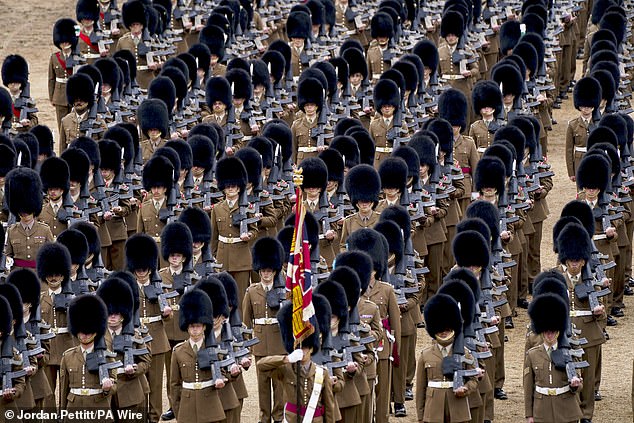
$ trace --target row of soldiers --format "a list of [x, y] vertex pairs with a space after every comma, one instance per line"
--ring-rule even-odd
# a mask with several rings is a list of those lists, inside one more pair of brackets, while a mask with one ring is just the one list
[[[306, 206], [317, 214], [322, 261], [315, 256], [316, 275], [332, 269], [335, 255], [347, 244], [348, 237], [358, 229], [374, 226], [378, 218], [372, 206], [382, 194], [386, 205], [403, 204], [411, 215], [413, 249], [429, 270], [422, 285], [422, 271], [415, 270], [422, 293], [418, 302], [424, 303], [433, 295], [453, 264], [451, 242], [457, 231], [457, 224], [471, 201], [472, 193], [489, 184], [494, 174], [502, 169], [496, 160], [484, 160], [478, 182], [476, 175], [481, 154], [501, 158], [510, 181], [519, 176], [518, 192], [510, 185], [513, 214], [504, 209], [505, 224], [513, 226], [504, 237], [507, 249], [518, 266], [502, 265], [501, 269], [510, 268], [509, 304], [525, 306], [529, 283], [540, 270], [541, 223], [546, 217], [545, 196], [550, 188], [549, 175], [539, 150], [547, 151], [545, 115], [536, 112], [540, 88], [549, 88], [548, 74], [540, 74], [541, 63], [558, 64], [557, 55], [546, 58], [543, 37], [530, 23], [537, 25], [540, 5], [522, 13], [522, 23], [531, 29], [523, 36], [518, 20], [511, 19], [500, 28], [501, 40], [514, 52], [490, 72], [493, 83], [483, 81], [473, 85], [484, 74], [473, 70], [474, 55], [465, 54], [461, 44], [473, 45], [472, 11], [460, 4], [446, 5], [439, 26], [430, 25], [429, 38], [441, 40], [445, 47], [424, 39], [411, 46], [406, 41], [424, 29], [412, 19], [401, 21], [400, 16], [412, 17], [406, 5], [381, 4], [369, 23], [375, 41], [352, 41], [338, 54], [343, 61], [318, 61], [337, 39], [332, 33], [321, 34], [318, 10], [294, 10], [286, 23], [286, 36], [291, 42], [291, 48], [284, 42], [270, 45], [260, 60], [231, 59], [225, 69], [216, 65], [225, 58], [225, 45], [217, 46], [219, 40], [230, 40], [229, 50], [240, 42], [231, 42], [242, 23], [236, 24], [231, 7], [215, 14], [201, 30], [199, 46], [206, 45], [213, 65], [198, 67], [202, 61], [192, 46], [187, 53], [179, 53], [180, 62], [164, 63], [158, 76], [158, 69], [144, 69], [125, 52], [114, 58], [115, 66], [106, 58], [96, 60], [93, 68], [83, 65], [76, 76], [55, 77], [53, 88], [66, 83], [68, 98], [75, 109], [69, 113], [60, 137], [75, 144], [62, 159], [68, 168], [70, 189], [72, 201], [66, 202], [70, 212], [57, 219], [65, 196], [66, 178], [46, 188], [56, 188], [59, 194], [51, 206], [50, 228], [64, 230], [70, 218], [91, 221], [99, 227], [100, 243], [107, 268], [123, 269], [123, 246], [127, 237], [135, 231], [147, 233], [159, 242], [165, 224], [187, 207], [196, 204], [211, 214], [210, 249], [223, 269], [231, 272], [243, 293], [251, 280], [256, 281], [249, 246], [258, 237], [275, 234], [290, 211], [294, 201], [290, 172], [293, 162], [317, 176], [305, 186]], [[613, 54], [604, 53], [592, 59], [593, 79], [601, 84], [601, 102], [594, 108], [606, 115], [601, 126], [621, 135], [614, 144], [623, 153], [631, 142], [631, 135], [619, 125], [626, 115], [612, 113], [615, 109], [627, 108], [627, 104], [610, 102], [618, 91], [621, 100], [627, 95], [627, 85], [621, 82], [621, 71], [614, 72]], [[153, 6], [133, 1], [122, 5], [123, 20], [130, 29], [129, 37], [136, 49], [145, 41], [145, 27], [150, 25]], [[68, 43], [71, 52], [87, 38], [75, 36], [74, 22], [63, 21], [56, 24], [56, 44]], [[33, 137], [22, 135], [26, 147], [13, 139], [13, 163], [9, 157], [8, 169], [25, 162], [26, 154], [35, 158]], [[614, 25], [621, 15], [617, 6], [601, 28], [613, 34], [615, 48], [622, 46], [621, 25]], [[23, 241], [23, 254], [10, 251], [19, 264], [33, 267], [36, 246]], [[67, 54], [62, 50], [51, 56], [52, 68], [69, 70], [60, 60], [81, 58], [81, 54]], [[391, 394], [377, 391], [379, 415], [387, 417], [386, 399]], [[262, 106], [262, 92], [273, 94], [265, 96], [268, 111], [249, 112], [250, 103]], [[131, 119], [136, 104], [137, 114], [135, 121], [141, 129], [141, 138], [133, 126], [117, 122]], [[620, 227], [617, 219], [607, 219], [602, 233], [610, 240], [617, 238], [608, 234], [611, 224]], [[503, 365], [494, 390], [497, 397], [503, 398]], [[157, 152], [175, 134], [188, 137], [186, 143], [170, 140], [171, 148]], [[344, 183], [344, 175], [356, 167], [365, 162], [379, 172], [363, 167], [350, 175], [350, 183]], [[405, 407], [395, 389], [395, 412], [401, 416]], [[491, 143], [506, 139], [510, 144], [484, 152]], [[81, 132], [102, 140], [96, 144], [87, 139], [74, 140]], [[64, 165], [59, 161], [51, 161], [59, 166], [48, 175], [63, 175]], [[512, 314], [507, 314], [500, 329], [512, 328]], [[256, 119], [282, 118], [260, 128]], [[137, 45], [131, 28], [141, 26], [141, 39]], [[134, 69], [139, 72], [126, 83], [124, 60], [129, 72]], [[142, 71], [147, 77], [147, 100], [143, 99]], [[33, 237], [37, 242], [54, 239], [45, 233]], [[222, 159], [216, 164], [214, 158], [235, 155], [239, 161]], [[609, 307], [612, 314], [623, 313], [615, 299], [616, 306]], [[418, 161], [412, 151], [398, 144], [408, 142], [418, 155]], [[621, 154], [624, 172], [629, 166], [627, 155]], [[446, 119], [425, 121], [428, 113]], [[474, 138], [472, 142], [463, 134], [468, 126]], [[226, 26], [219, 14], [232, 14]], [[154, 41], [164, 41], [163, 34], [153, 33]], [[469, 126], [477, 113], [484, 119]], [[413, 372], [409, 372], [405, 386], [413, 382]], [[141, 186], [152, 196], [143, 200]], [[86, 3], [80, 2], [77, 11], [83, 13]], [[207, 101], [207, 111], [201, 103], [200, 97]], [[225, 73], [205, 80], [205, 74], [213, 75]], [[80, 122], [92, 118], [82, 129]], [[294, 122], [290, 129], [282, 120]], [[206, 269], [215, 265], [210, 257]], [[102, 138], [111, 139], [116, 143], [104, 143]], [[112, 95], [108, 95], [112, 87], [119, 87]], [[529, 178], [522, 179], [525, 166]], [[621, 243], [632, 238], [620, 236]], [[565, 82], [562, 97], [570, 84]], [[120, 102], [109, 103], [119, 95]], [[354, 190], [367, 184], [369, 189]], [[39, 126], [36, 134], [47, 130]], [[193, 88], [196, 83], [206, 91]], [[557, 31], [557, 24], [547, 29]], [[502, 129], [506, 120], [512, 124]], [[125, 167], [119, 166], [123, 155]], [[403, 185], [403, 168], [407, 177]], [[501, 190], [496, 179], [495, 190]], [[596, 16], [606, 11], [597, 9]], [[35, 168], [35, 160], [27, 160]], [[142, 87], [135, 87], [135, 78]], [[197, 124], [202, 117], [206, 124]], [[313, 160], [319, 154], [321, 162]], [[392, 310], [392, 317], [400, 312]]]

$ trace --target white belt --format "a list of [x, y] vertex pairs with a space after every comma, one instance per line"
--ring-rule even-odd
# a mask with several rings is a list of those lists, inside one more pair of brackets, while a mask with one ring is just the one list
[[261, 325], [271, 325], [278, 324], [278, 322], [277, 318], [258, 318], [254, 319], [254, 324]]
[[56, 82], [61, 83], [67, 83], [68, 79], [69, 78], [61, 78], [57, 77], [55, 78]]
[[350, 30], [343, 32], [347, 35], [355, 35], [357, 32], [357, 30]]
[[221, 235], [218, 236], [219, 241], [225, 244], [233, 244], [243, 242], [239, 237], [225, 237]]
[[51, 332], [57, 334], [62, 334], [69, 333], [69, 331], [68, 327], [55, 327], [50, 329]]
[[149, 317], [144, 317], [140, 318], [140, 320], [141, 324], [146, 325], [150, 323], [152, 323], [157, 322], [162, 320], [162, 317], [160, 316], [153, 316]]
[[215, 382], [212, 380], [207, 380], [209, 381], [199, 382], [182, 382], [182, 388], [184, 389], [195, 390], [199, 390], [213, 386], [214, 386]]
[[464, 79], [466, 78], [462, 75], [458, 75], [444, 74], [440, 77], [443, 79], [448, 80], [459, 80]]
[[486, 148], [484, 147], [478, 147], [477, 150], [479, 153], [484, 153], [486, 150]]
[[576, 317], [589, 316], [593, 315], [593, 312], [589, 310], [571, 310], [570, 313], [570, 317]]
[[378, 152], [385, 153], [392, 153], [393, 149], [392, 147], [377, 147], [374, 149]]
[[535, 388], [536, 392], [544, 395], [551, 396], [555, 396], [563, 394], [570, 391], [570, 386], [566, 386], [559, 388], [548, 388], [537, 386], [535, 386]]
[[443, 389], [446, 389], [453, 388], [453, 382], [449, 381], [430, 381], [427, 383], [427, 387]]
[[596, 234], [598, 235], [593, 235], [592, 239], [596, 241], [597, 240], [602, 240], [607, 239], [607, 235], [605, 234]]
[[587, 147], [574, 147], [575, 152], [579, 152], [586, 153], [587, 151]]
[[116, 368], [115, 371], [117, 375], [124, 374], [125, 372], [125, 368], [123, 367], [118, 367], [120, 368]]
[[97, 389], [77, 388], [71, 388], [69, 392], [75, 395], [84, 396], [98, 395], [103, 393], [104, 391], [101, 389]]
[[306, 153], [317, 152], [317, 147], [299, 147], [298, 150], [300, 152]]
[[180, 309], [180, 305], [178, 304], [173, 304], [175, 305], [170, 305], [170, 308], [174, 311], [179, 311]]
[[137, 65], [137, 70], [140, 71], [142, 71], [149, 70], [149, 66], [145, 65], [139, 65], [138, 67]]
[[101, 56], [100, 54], [96, 53], [87, 53], [83, 55], [84, 58], [89, 59], [100, 58]]

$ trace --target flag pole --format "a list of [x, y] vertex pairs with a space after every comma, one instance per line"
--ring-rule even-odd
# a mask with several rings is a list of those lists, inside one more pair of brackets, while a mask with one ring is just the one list
[[[296, 191], [296, 214], [295, 235], [294, 235], [291, 247], [291, 253], [295, 255], [296, 248], [295, 244], [298, 240], [300, 234], [298, 232], [297, 223], [301, 217], [300, 216], [301, 209], [303, 205], [303, 192], [301, 188], [303, 181], [302, 168], [299, 168], [294, 171], [293, 180]], [[295, 363], [296, 383], [296, 404], [297, 410], [296, 423], [300, 423], [300, 415], [302, 414], [301, 407], [300, 378], [301, 364], [301, 360]], [[295, 348], [301, 347], [301, 342], [295, 339]], [[294, 299], [291, 297], [291, 303], [294, 304]], [[293, 296], [293, 289], [291, 293]]]

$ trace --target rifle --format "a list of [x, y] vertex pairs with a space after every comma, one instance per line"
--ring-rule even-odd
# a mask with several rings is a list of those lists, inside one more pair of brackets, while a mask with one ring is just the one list
[[583, 301], [587, 299], [589, 303], [590, 309], [592, 312], [596, 307], [600, 306], [599, 298], [609, 295], [611, 292], [609, 288], [606, 288], [596, 291], [594, 287], [594, 278], [587, 263], [583, 270], [582, 279], [582, 283], [576, 284], [574, 287], [574, 291], [577, 298]]
[[476, 361], [467, 359], [464, 355], [464, 337], [462, 333], [457, 333], [453, 345], [453, 354], [442, 359], [442, 373], [447, 377], [451, 377], [453, 381], [453, 389], [454, 391], [463, 386], [465, 377], [473, 377], [479, 375], [479, 371], [476, 369], [464, 369], [462, 364], [477, 365]]
[[104, 337], [102, 336], [100, 340], [94, 345], [94, 351], [86, 355], [86, 367], [89, 372], [93, 373], [98, 372], [100, 384], [105, 379], [110, 378], [110, 370], [123, 366], [123, 364], [120, 360], [114, 361], [109, 361], [108, 358], [116, 358], [116, 353], [107, 350]]
[[233, 215], [232, 220], [232, 225], [240, 228], [240, 235], [248, 234], [248, 226], [249, 224], [258, 222], [260, 219], [256, 217], [250, 218], [247, 217], [247, 211], [249, 207], [249, 204], [245, 190], [244, 189], [240, 195], [239, 204], [239, 211]]
[[115, 336], [113, 340], [113, 350], [118, 353], [122, 353], [124, 357], [123, 364], [124, 367], [133, 366], [135, 363], [134, 357], [149, 354], [149, 351], [146, 347], [142, 348], [134, 348], [134, 327], [131, 320], [123, 329], [121, 335]]
[[220, 354], [227, 356], [229, 352], [228, 350], [223, 350], [216, 344], [212, 334], [210, 334], [211, 341], [198, 351], [197, 357], [198, 367], [202, 370], [210, 369], [212, 374], [212, 380], [223, 379], [222, 370], [224, 368], [228, 368], [234, 364], [236, 364], [234, 359], [230, 357], [223, 359], [218, 358]]
[[21, 366], [22, 362], [13, 359], [13, 343], [10, 338], [3, 341], [0, 363], [0, 374], [2, 377], [2, 391], [13, 388], [13, 380], [25, 376], [26, 376], [26, 370], [22, 369], [14, 371], [12, 366]]

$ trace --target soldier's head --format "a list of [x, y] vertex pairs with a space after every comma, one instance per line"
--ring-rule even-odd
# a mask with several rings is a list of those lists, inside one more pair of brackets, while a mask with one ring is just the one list
[[306, 103], [304, 106], [304, 110], [307, 116], [311, 117], [315, 115], [318, 109], [318, 105], [314, 103]]
[[354, 86], [358, 86], [362, 83], [363, 79], [363, 74], [359, 72], [352, 73], [349, 77], [350, 84]]
[[225, 113], [226, 109], [226, 105], [221, 101], [215, 101], [213, 104], [213, 113], [217, 115], [221, 115], [221, 114]]
[[395, 109], [396, 108], [392, 105], [387, 104], [382, 106], [380, 111], [381, 115], [385, 118], [390, 118], [394, 115]]
[[300, 38], [294, 37], [290, 40], [293, 47], [298, 49], [302, 49], [304, 48], [305, 40], [304, 38]]

